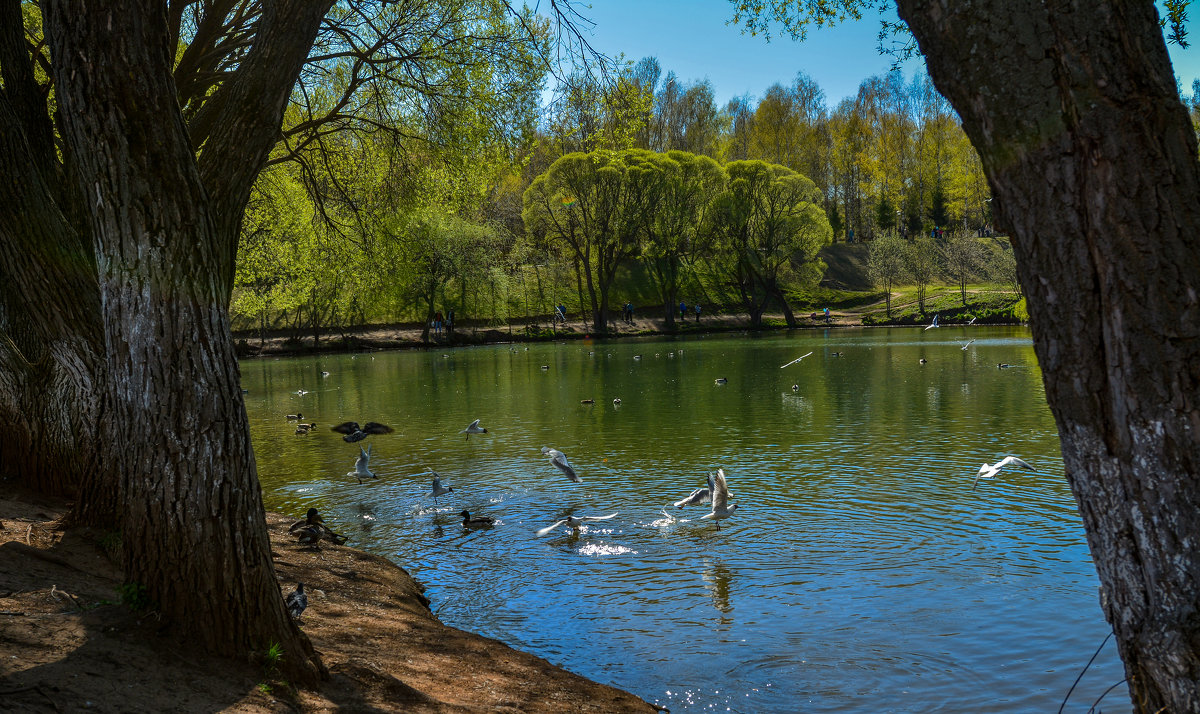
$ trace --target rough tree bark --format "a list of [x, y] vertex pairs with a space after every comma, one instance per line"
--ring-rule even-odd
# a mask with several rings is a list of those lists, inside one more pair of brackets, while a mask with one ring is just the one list
[[116, 3], [52, 0], [43, 3], [64, 152], [73, 158], [73, 178], [85, 202], [102, 302], [104, 443], [96, 478], [84, 486], [98, 493], [116, 492], [120, 507], [126, 581], [139, 584], [173, 630], [203, 649], [234, 656], [261, 654], [277, 642], [288, 654], [279, 666], [293, 682], [311, 682], [322, 668], [308, 641], [288, 618], [274, 577], [228, 317], [236, 236], [249, 188], [275, 140], [287, 97], [330, 1], [265, 2], [254, 43], [234, 79], [212, 94], [213, 129], [208, 134], [199, 166], [176, 97], [166, 4], [152, 2]]
[[56, 169], [51, 124], [26, 48], [19, 0], [0, 1], [0, 69], [4, 81], [0, 99], [0, 166], [27, 167], [22, 171], [0, 171], [0, 250], [0, 435], [0, 477], [10, 478], [40, 492], [61, 495], [72, 494], [96, 463], [99, 392], [95, 360], [102, 342], [99, 327], [99, 295], [89, 237], [80, 234], [70, 220], [76, 202]]
[[1200, 413], [1200, 199], [1200, 171], [1195, 134], [1179, 98], [1153, 2], [997, 0], [952, 3], [899, 0], [900, 14], [913, 30], [937, 88], [953, 103], [981, 157], [994, 197], [997, 222], [1012, 234], [1048, 400], [1058, 425], [1067, 475], [1081, 512], [1100, 579], [1102, 607], [1115, 633], [1138, 712], [1200, 712]]

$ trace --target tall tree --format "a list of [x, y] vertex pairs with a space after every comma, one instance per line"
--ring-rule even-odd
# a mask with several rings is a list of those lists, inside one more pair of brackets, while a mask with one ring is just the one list
[[[1196, 135], [1178, 93], [1154, 2], [1103, 0], [1086, 3], [998, 0], [951, 4], [898, 0], [899, 12], [915, 36], [937, 88], [952, 102], [981, 158], [995, 201], [995, 218], [1012, 236], [1049, 404], [1058, 424], [1067, 476], [1078, 503], [1102, 586], [1100, 602], [1116, 636], [1137, 712], [1200, 712], [1200, 548], [1200, 440], [1195, 439], [1200, 357], [1200, 204], [1200, 165]], [[1180, 40], [1186, 2], [1166, 3], [1173, 36]], [[789, 15], [790, 3], [779, 1], [772, 8]]]
[[641, 150], [614, 152], [602, 150], [586, 154], [576, 153], [563, 156], [531, 184], [524, 196], [524, 218], [528, 230], [564, 246], [577, 267], [577, 275], [589, 302], [595, 331], [601, 334], [607, 333], [609, 292], [619, 267], [636, 253], [646, 226], [646, 217], [656, 212], [661, 192], [661, 169], [653, 153]]
[[820, 205], [821, 195], [811, 180], [785, 167], [760, 161], [740, 161], [726, 164], [727, 188], [715, 198], [710, 211], [711, 229], [716, 233], [718, 244], [718, 259], [731, 287], [737, 291], [753, 325], [758, 326], [769, 302], [774, 300], [783, 312], [789, 326], [796, 326], [795, 318], [783, 290], [785, 276], [800, 274], [804, 270], [823, 272], [816, 253], [831, 242], [832, 234], [828, 219]]
[[672, 151], [660, 158], [658, 210], [646, 215], [647, 225], [642, 246], [642, 258], [648, 265], [662, 297], [666, 325], [673, 330], [681, 277], [686, 264], [704, 251], [711, 234], [702, 229], [708, 223], [707, 214], [713, 199], [724, 185], [725, 175], [719, 164], [711, 158], [680, 151]]

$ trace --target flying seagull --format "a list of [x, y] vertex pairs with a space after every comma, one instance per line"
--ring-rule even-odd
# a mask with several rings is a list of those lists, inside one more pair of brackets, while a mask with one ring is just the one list
[[672, 504], [677, 508], [682, 508], [686, 506], [699, 504], [710, 503], [712, 499], [712, 494], [715, 488], [714, 483], [714, 476], [711, 471], [708, 475], [708, 487], [694, 490], [689, 496]]
[[348, 476], [357, 476], [360, 485], [364, 477], [378, 478], [377, 475], [369, 470], [369, 461], [371, 453], [371, 447], [369, 444], [365, 452], [360, 445], [360, 453], [355, 462], [355, 470], [347, 473]]
[[304, 586], [302, 582], [298, 582], [295, 590], [287, 595], [285, 602], [288, 613], [294, 620], [299, 620], [302, 614], [307, 607], [308, 601], [306, 593], [304, 591]]
[[468, 441], [471, 434], [487, 434], [488, 430], [479, 426], [480, 419], [476, 419], [464, 429], [459, 432], [466, 434], [466, 438]]
[[433, 474], [431, 495], [434, 498], [436, 506], [438, 496], [444, 495], [453, 491], [453, 487], [443, 487], [441, 483], [440, 477], [436, 472], [432, 472]]
[[966, 351], [969, 347], [975, 340], [976, 339], [972, 339], [962, 345], [962, 351]]
[[810, 351], [810, 352], [788, 363], [781, 365], [781, 369], [791, 365], [799, 362], [808, 356], [812, 355], [814, 353]]
[[717, 529], [720, 530], [719, 521], [731, 516], [738, 507], [737, 503], [732, 506], [728, 506], [729, 492], [723, 469], [718, 469], [714, 475], [714, 485], [712, 495], [712, 511], [701, 518], [717, 520]]
[[935, 313], [935, 316], [930, 324], [923, 329], [926, 330], [937, 327], [940, 327], [939, 323], [938, 314]]
[[361, 428], [357, 422], [348, 421], [331, 427], [333, 431], [344, 434], [343, 440], [349, 443], [357, 442], [362, 440], [373, 434], [383, 434], [392, 433], [394, 429], [386, 425], [374, 422], [368, 422]]
[[985, 463], [981, 466], [973, 484], [972, 490], [975, 490], [980, 479], [990, 479], [994, 477], [1006, 466], [1011, 465], [1018, 466], [1028, 470], [1035, 471], [1037, 470], [1021, 459], [1015, 456], [1008, 456], [993, 465]]
[[564, 473], [572, 482], [579, 483], [581, 479], [567, 460], [566, 456], [562, 452], [552, 448], [543, 446], [540, 451], [549, 458], [551, 464]]
[[606, 516], [583, 516], [579, 517], [573, 516], [560, 520], [549, 526], [536, 531], [536, 536], [541, 537], [551, 532], [564, 524], [573, 530], [578, 530], [583, 523], [590, 521], [601, 521], [613, 518], [618, 514], [615, 512]]

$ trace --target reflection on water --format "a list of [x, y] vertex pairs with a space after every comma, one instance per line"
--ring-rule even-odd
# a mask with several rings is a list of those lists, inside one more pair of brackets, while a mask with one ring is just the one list
[[[243, 382], [265, 500], [270, 508], [298, 516], [313, 505], [356, 545], [403, 564], [426, 585], [435, 610], [449, 624], [498, 638], [586, 676], [630, 690], [676, 711], [719, 709], [742, 712], [843, 711], [1042, 711], [1055, 708], [1107, 631], [1096, 600], [1097, 583], [1069, 490], [1027, 330], [1006, 328], [809, 331], [775, 335], [508, 346], [243, 362]], [[377, 421], [396, 427], [395, 434], [371, 435], [373, 480], [347, 477], [359, 450], [325, 427], [300, 437], [284, 415], [299, 412], [319, 424]], [[719, 466], [725, 469], [737, 512], [717, 530], [705, 506], [673, 508]], [[1101, 654], [1071, 697], [1090, 701], [1124, 676], [1112, 647]], [[1007, 473], [970, 491], [977, 469], [1010, 453], [1018, 454], [1040, 471]], [[538, 536], [535, 532], [570, 514], [614, 513], [617, 518]], [[583, 480], [573, 484], [541, 454], [542, 445], [562, 449]], [[465, 530], [459, 512], [498, 518], [494, 529]], [[431, 469], [456, 490], [434, 501], [429, 497]], [[460, 430], [477, 417], [490, 431], [464, 441]]]

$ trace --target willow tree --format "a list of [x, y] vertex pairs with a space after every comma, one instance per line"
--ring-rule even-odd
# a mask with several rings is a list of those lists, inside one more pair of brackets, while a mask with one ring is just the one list
[[[1084, 3], [1037, 0], [982, 0], [965, 4], [898, 0], [899, 15], [911, 29], [936, 87], [951, 101], [981, 159], [993, 195], [996, 223], [1010, 233], [1028, 303], [1030, 321], [1049, 404], [1058, 426], [1067, 478], [1078, 503], [1101, 584], [1101, 605], [1116, 637], [1136, 710], [1143, 712], [1200, 712], [1200, 548], [1200, 426], [1200, 200], [1200, 165], [1196, 135], [1178, 93], [1155, 5], [1151, 0], [1096, 0]], [[1184, 1], [1167, 2], [1172, 37], [1182, 40]], [[762, 7], [792, 20], [804, 19], [788, 1], [776, 0]], [[831, 2], [820, 6], [850, 7], [861, 3]]]
[[637, 253], [646, 225], [646, 218], [658, 211], [662, 193], [661, 156], [642, 150], [611, 151], [600, 150], [589, 153], [572, 153], [558, 159], [546, 172], [535, 179], [525, 192], [523, 217], [528, 231], [562, 247], [575, 264], [578, 277], [585, 287], [590, 305], [595, 332], [607, 333], [610, 291], [618, 268]]
[[[286, 615], [275, 579], [228, 318], [239, 229], [252, 185], [281, 137], [282, 116], [303, 69], [349, 77], [335, 98], [286, 135], [293, 142], [319, 141], [322, 126], [344, 122], [371, 87], [401, 76], [421, 77], [420, 59], [456, 40], [470, 42], [498, 35], [484, 19], [509, 11], [503, 2], [467, 4], [292, 0], [189, 2], [46, 0], [38, 5], [2, 0], [0, 9], [0, 272], [0, 442], [2, 471], [46, 492], [56, 472], [81, 481], [75, 520], [121, 530], [124, 578], [155, 605], [164, 626], [198, 649], [242, 657], [279, 643], [287, 654], [280, 666], [292, 682], [309, 682], [322, 670], [308, 642]], [[454, 35], [443, 42], [413, 43], [412, 23]], [[449, 14], [478, 6], [489, 10], [471, 32]]]
[[822, 196], [811, 180], [785, 167], [760, 161], [737, 161], [726, 164], [727, 188], [716, 197], [710, 210], [710, 230], [715, 232], [717, 262], [731, 287], [736, 290], [753, 325], [758, 326], [770, 301], [777, 301], [789, 326], [796, 326], [796, 320], [784, 293], [784, 280], [790, 277], [807, 282], [817, 281], [824, 269], [816, 253], [832, 241], [832, 230], [821, 204]]
[[658, 210], [646, 215], [646, 228], [641, 249], [641, 257], [648, 267], [662, 298], [666, 325], [673, 330], [681, 278], [685, 267], [698, 256], [707, 254], [712, 233], [704, 230], [710, 205], [725, 184], [725, 175], [720, 165], [711, 158], [681, 151], [670, 151], [661, 161]]

